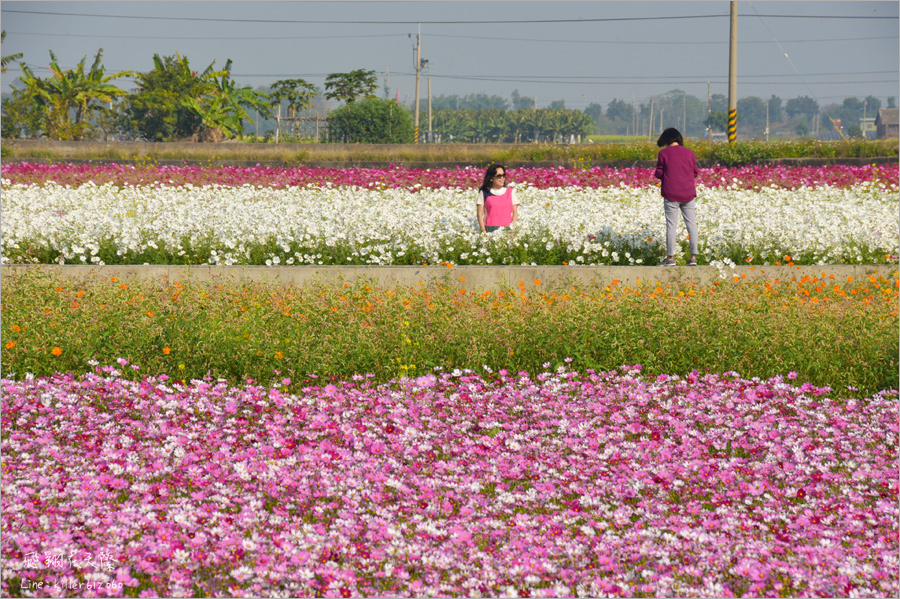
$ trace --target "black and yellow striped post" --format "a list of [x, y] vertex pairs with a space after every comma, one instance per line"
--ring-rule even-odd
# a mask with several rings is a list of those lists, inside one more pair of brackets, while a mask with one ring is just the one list
[[418, 124], [415, 124], [414, 129], [414, 144], [418, 144], [419, 142], [419, 129]]
[[737, 103], [737, 19], [738, 13], [736, 0], [730, 3], [730, 40], [729, 63], [729, 88], [728, 111], [728, 128], [727, 130], [729, 143], [735, 143], [736, 139]]
[[729, 109], [728, 116], [728, 127], [727, 131], [728, 139], [729, 143], [734, 143], [736, 140], [736, 131], [737, 109]]

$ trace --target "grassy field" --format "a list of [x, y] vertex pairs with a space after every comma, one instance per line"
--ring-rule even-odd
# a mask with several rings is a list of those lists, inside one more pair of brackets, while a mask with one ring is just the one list
[[[568, 166], [582, 166], [603, 162], [627, 162], [655, 160], [658, 150], [655, 144], [645, 139], [615, 139], [597, 143], [575, 144], [461, 144], [381, 145], [337, 144], [164, 143], [60, 142], [45, 140], [3, 140], [2, 157], [9, 159], [150, 161], [200, 161], [214, 164], [231, 161], [250, 161], [291, 163], [314, 162], [411, 162], [457, 164], [552, 162]], [[857, 140], [830, 142], [810, 140], [784, 142], [743, 141], [732, 144], [690, 138], [687, 142], [699, 159], [728, 165], [752, 163], [756, 161], [790, 158], [844, 159], [849, 158], [889, 158], [898, 156], [897, 140]]]

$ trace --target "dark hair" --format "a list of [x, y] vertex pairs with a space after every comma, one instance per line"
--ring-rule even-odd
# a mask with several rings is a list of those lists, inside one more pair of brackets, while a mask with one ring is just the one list
[[660, 147], [664, 147], [674, 143], [684, 146], [684, 142], [682, 134], [676, 128], [667, 128], [662, 132], [656, 144]]
[[498, 164], [492, 164], [487, 168], [480, 190], [487, 191], [491, 189], [492, 185], [492, 181], [498, 169], [502, 169], [507, 176], [507, 183], [508, 181], [508, 170], [505, 166]]

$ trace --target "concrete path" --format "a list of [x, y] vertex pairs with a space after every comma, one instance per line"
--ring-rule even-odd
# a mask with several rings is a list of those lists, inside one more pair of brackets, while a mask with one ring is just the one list
[[720, 270], [713, 266], [639, 267], [611, 266], [427, 266], [162, 266], [102, 266], [16, 265], [0, 267], [0, 279], [33, 271], [73, 278], [114, 277], [120, 281], [193, 282], [211, 281], [260, 282], [301, 285], [312, 283], [336, 284], [362, 282], [383, 287], [415, 287], [437, 282], [468, 291], [506, 288], [535, 289], [574, 283], [627, 286], [693, 283], [706, 287], [716, 281], [800, 280], [804, 277], [827, 278], [834, 274], [834, 282], [847, 282], [849, 276], [857, 280], [873, 275], [898, 280], [898, 265], [759, 266], [740, 266]]

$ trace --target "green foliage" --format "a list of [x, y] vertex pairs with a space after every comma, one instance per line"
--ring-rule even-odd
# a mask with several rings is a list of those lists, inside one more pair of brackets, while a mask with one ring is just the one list
[[[297, 118], [300, 110], [310, 107], [312, 99], [317, 95], [318, 91], [316, 87], [303, 79], [298, 78], [275, 81], [272, 86], [273, 90], [271, 94], [271, 98], [277, 105], [283, 101], [287, 101], [289, 114], [290, 118]], [[299, 121], [293, 121], [291, 129], [295, 138], [299, 138], [300, 134], [300, 130]]]
[[15, 134], [25, 128], [33, 135], [42, 134], [51, 139], [64, 140], [83, 140], [91, 127], [89, 119], [92, 115], [107, 112], [105, 105], [114, 99], [128, 95], [125, 91], [109, 83], [113, 79], [131, 75], [127, 70], [107, 76], [101, 62], [103, 49], [99, 49], [89, 71], [85, 72], [86, 55], [73, 69], [62, 69], [58, 64], [55, 54], [50, 52], [51, 61], [49, 67], [52, 75], [45, 79], [36, 76], [24, 62], [20, 64], [23, 75], [19, 78], [25, 87], [14, 91], [12, 100], [6, 108], [5, 116], [15, 121], [13, 127], [4, 129]]
[[593, 119], [580, 110], [560, 108], [537, 109], [529, 108], [510, 112], [496, 108], [481, 110], [459, 110], [445, 109], [433, 111], [433, 129], [446, 141], [470, 143], [470, 142], [513, 143], [541, 141], [568, 141], [571, 136], [585, 137], [593, 132]]
[[369, 98], [348, 104], [331, 112], [329, 116], [329, 136], [333, 140], [349, 143], [388, 144], [412, 143], [414, 135], [414, 124], [412, 114], [394, 101], [375, 98]]
[[[12, 62], [18, 60], [23, 57], [23, 53], [17, 53], [12, 55], [4, 56], [0, 59], [0, 71], [5, 73], [7, 69], [7, 65]], [[0, 45], [5, 39], [6, 33], [4, 29], [0, 34]]]
[[371, 99], [376, 98], [375, 91], [377, 87], [377, 77], [373, 70], [358, 69], [347, 73], [334, 73], [327, 76], [325, 82], [325, 98], [342, 100], [349, 104], [354, 102], [358, 99]]
[[893, 281], [878, 279], [851, 282], [835, 280], [724, 282], [704, 288], [691, 284], [649, 284], [625, 288], [612, 282], [577, 286], [511, 281], [511, 288], [467, 294], [451, 284], [430, 283], [403, 289], [388, 289], [364, 284], [287, 286], [236, 281], [139, 283], [102, 277], [57, 278], [37, 269], [3, 278], [2, 367], [4, 374], [49, 376], [58, 371], [84, 372], [89, 359], [112, 365], [120, 356], [142, 367], [131, 375], [166, 373], [177, 378], [223, 377], [236, 384], [249, 376], [263, 383], [286, 376], [299, 381], [309, 374], [341, 376], [370, 373], [381, 380], [430, 372], [434, 367], [483, 369], [481, 365], [540, 373], [546, 361], [558, 367], [565, 358], [573, 358], [571, 368], [606, 370], [625, 364], [642, 363], [646, 374], [684, 374], [695, 370], [717, 372], [733, 370], [746, 377], [771, 377], [795, 370], [802, 382], [831, 386], [844, 395], [846, 386], [858, 387], [860, 396], [898, 386], [897, 296]]
[[231, 76], [232, 61], [228, 60], [222, 70], [214, 70], [215, 61], [200, 73], [192, 70], [187, 58], [180, 55], [161, 57], [157, 54], [153, 56], [154, 66], [152, 71], [137, 74], [138, 90], [129, 96], [124, 108], [125, 129], [132, 135], [152, 141], [220, 141], [226, 137], [235, 137], [242, 133], [245, 120], [250, 120], [247, 108], [259, 110], [263, 114], [269, 114], [269, 103], [267, 95], [247, 87], [238, 88]]
[[136, 74], [137, 91], [127, 98], [124, 109], [128, 133], [152, 141], [171, 141], [188, 139], [199, 134], [203, 117], [196, 110], [183, 103], [191, 99], [198, 101], [210, 93], [215, 85], [213, 80], [219, 73], [213, 70], [214, 62], [199, 74], [191, 69], [188, 59], [179, 55], [161, 57], [156, 53], [153, 58], [154, 67], [151, 71]]

